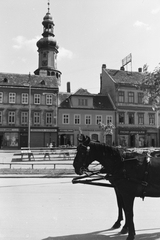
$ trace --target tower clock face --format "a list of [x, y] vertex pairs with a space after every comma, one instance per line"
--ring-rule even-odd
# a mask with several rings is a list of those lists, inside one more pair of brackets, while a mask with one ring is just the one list
[[42, 66], [47, 66], [47, 60], [43, 60], [42, 62]]

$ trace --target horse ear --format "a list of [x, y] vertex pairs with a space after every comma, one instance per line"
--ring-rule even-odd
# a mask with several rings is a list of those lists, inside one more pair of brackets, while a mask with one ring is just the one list
[[78, 138], [77, 136], [77, 140], [81, 143], [83, 143], [86, 139], [84, 135], [82, 133]]
[[85, 145], [87, 146], [90, 142], [91, 141], [89, 136], [86, 136], [86, 138], [84, 144]]
[[79, 126], [79, 135], [83, 135], [81, 128]]

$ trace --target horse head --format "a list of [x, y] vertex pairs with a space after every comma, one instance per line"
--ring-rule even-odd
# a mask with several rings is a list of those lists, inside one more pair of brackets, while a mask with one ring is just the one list
[[90, 163], [88, 160], [88, 157], [90, 148], [89, 144], [90, 146], [90, 139], [87, 135], [86, 138], [82, 133], [79, 139], [78, 137], [79, 146], [78, 144], [77, 151], [73, 164], [76, 174], [82, 175], [84, 172], [88, 170], [88, 167]]

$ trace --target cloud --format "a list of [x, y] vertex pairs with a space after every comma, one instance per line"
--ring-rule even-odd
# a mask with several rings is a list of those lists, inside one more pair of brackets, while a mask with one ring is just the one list
[[64, 58], [72, 59], [73, 57], [73, 53], [69, 50], [66, 49], [62, 47], [61, 48], [60, 46], [59, 51], [57, 58], [58, 56], [58, 60], [60, 60]]
[[[36, 36], [36, 37], [32, 39], [28, 39], [23, 36], [20, 35], [18, 36], [14, 38], [13, 37], [14, 45], [13, 43], [13, 48], [18, 50], [26, 48], [24, 49], [27, 49], [33, 51], [37, 51], [37, 49], [36, 45], [37, 41], [42, 37], [40, 36]], [[58, 57], [57, 55], [58, 59], [58, 60], [65, 59], [63, 58], [71, 59], [73, 58], [73, 54], [72, 51], [69, 50], [62, 47], [60, 47], [59, 50]]]
[[147, 24], [137, 20], [133, 25], [135, 27], [142, 28], [147, 30], [151, 30], [151, 26], [150, 26]]
[[160, 8], [155, 8], [157, 9], [154, 9], [150, 12], [153, 14], [157, 14], [160, 10]]
[[36, 36], [36, 37], [32, 39], [28, 39], [23, 36], [20, 35], [18, 36], [14, 38], [13, 37], [14, 45], [13, 43], [13, 48], [18, 50], [20, 49], [27, 48], [29, 50], [35, 51], [37, 50], [36, 46], [36, 42], [41, 38], [40, 36]]

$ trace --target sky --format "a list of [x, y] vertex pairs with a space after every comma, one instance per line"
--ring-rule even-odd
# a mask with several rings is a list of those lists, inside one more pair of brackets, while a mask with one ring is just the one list
[[[50, 11], [55, 25], [54, 30], [55, 37], [59, 46], [59, 50], [57, 62], [57, 69], [62, 72], [61, 81], [60, 92], [66, 92], [67, 88], [67, 82], [71, 83], [71, 92], [75, 92], [80, 88], [86, 89], [91, 93], [100, 93], [100, 76], [102, 64], [106, 64], [106, 67], [110, 69], [119, 69], [122, 65], [122, 61], [127, 55], [132, 54], [132, 64], [128, 64], [127, 69], [129, 70], [136, 71], [146, 63], [149, 67], [150, 72], [160, 63], [160, 0], [50, 0]], [[29, 73], [33, 74], [38, 67], [38, 55], [36, 43], [42, 36], [43, 28], [42, 24], [43, 18], [48, 10], [48, 0], [0, 0], [0, 72], [27, 74]]]

